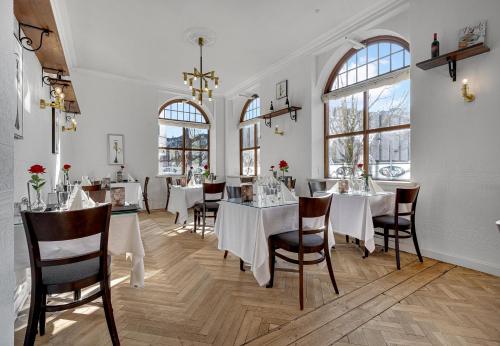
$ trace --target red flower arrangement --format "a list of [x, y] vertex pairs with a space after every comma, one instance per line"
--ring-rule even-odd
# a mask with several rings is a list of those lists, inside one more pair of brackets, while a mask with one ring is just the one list
[[204, 170], [203, 175], [207, 178], [209, 177], [210, 173], [209, 167], [207, 163], [205, 166], [204, 164]]
[[62, 170], [66, 173], [70, 170], [72, 166], [68, 164], [64, 164], [63, 167], [63, 169]]
[[289, 167], [288, 163], [284, 160], [281, 160], [279, 163], [279, 168], [283, 175], [284, 177], [285, 172], [288, 172]]
[[33, 189], [39, 193], [41, 189], [45, 184], [45, 180], [40, 177], [39, 175], [44, 174], [46, 173], [46, 169], [42, 165], [36, 164], [35, 164], [28, 169], [28, 173], [32, 174], [31, 175], [31, 180], [28, 182], [32, 185]]

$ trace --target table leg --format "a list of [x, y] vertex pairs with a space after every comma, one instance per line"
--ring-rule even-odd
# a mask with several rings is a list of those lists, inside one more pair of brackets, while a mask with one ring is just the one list
[[177, 223], [179, 216], [179, 212], [176, 212], [176, 215], [174, 223], [177, 224]]

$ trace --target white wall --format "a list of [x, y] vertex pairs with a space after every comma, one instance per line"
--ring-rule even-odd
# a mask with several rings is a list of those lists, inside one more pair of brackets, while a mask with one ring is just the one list
[[[66, 150], [62, 157], [62, 162], [72, 164], [71, 179], [78, 179], [85, 175], [99, 178], [109, 175], [113, 178], [119, 166], [108, 164], [107, 151], [107, 133], [124, 134], [125, 171], [129, 173], [143, 184], [146, 176], [150, 177], [148, 192], [151, 208], [164, 208], [166, 201], [165, 179], [158, 177], [158, 110], [162, 104], [172, 99], [184, 97], [174, 92], [161, 90], [157, 87], [140, 81], [122, 78], [112, 75], [77, 69], [71, 72], [73, 82], [82, 114], [77, 117], [78, 125], [77, 132], [65, 134], [63, 142]], [[224, 99], [218, 99], [204, 107], [211, 122], [210, 139], [211, 152], [210, 160], [213, 171], [220, 175], [224, 175]]]
[[3, 47], [0, 51], [0, 118], [0, 264], [0, 345], [12, 345], [14, 341], [14, 262], [13, 251], [14, 247], [13, 226], [13, 198], [14, 192], [13, 159], [14, 155], [13, 130], [15, 107], [15, 65], [12, 29], [13, 25], [13, 1], [0, 1], [0, 47]]
[[[413, 0], [410, 9], [410, 22], [413, 63], [429, 58], [432, 35], [436, 31], [441, 44], [440, 49], [442, 53], [457, 49], [457, 31], [464, 26], [483, 19], [487, 20], [487, 43], [491, 49], [489, 53], [458, 62], [458, 82], [452, 83], [446, 66], [424, 72], [412, 64], [412, 168], [414, 180], [423, 184], [419, 201], [417, 225], [421, 244], [426, 255], [500, 275], [500, 236], [494, 221], [500, 219], [500, 162], [499, 158], [500, 138], [498, 132], [500, 128], [499, 108], [500, 104], [500, 52], [498, 48], [500, 41], [500, 1], [488, 0], [477, 2], [450, 0], [435, 1]], [[474, 103], [465, 103], [460, 94], [461, 81], [465, 77], [472, 82], [472, 90], [478, 94]]]

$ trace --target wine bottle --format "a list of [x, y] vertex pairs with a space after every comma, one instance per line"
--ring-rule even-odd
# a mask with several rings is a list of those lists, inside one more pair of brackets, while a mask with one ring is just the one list
[[431, 57], [434, 58], [439, 56], [439, 42], [437, 39], [437, 33], [434, 33], [434, 39], [431, 45]]

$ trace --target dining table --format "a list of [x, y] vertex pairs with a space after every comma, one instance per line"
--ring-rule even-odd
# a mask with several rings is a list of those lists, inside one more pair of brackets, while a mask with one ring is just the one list
[[126, 182], [112, 182], [110, 185], [111, 188], [122, 187], [125, 189], [125, 201], [130, 204], [138, 205], [140, 209], [143, 209], [143, 193], [141, 183], [137, 181], [130, 181]]
[[176, 215], [175, 224], [183, 224], [187, 221], [188, 217], [188, 209], [193, 207], [197, 203], [203, 202], [203, 185], [190, 185], [184, 186], [176, 185], [172, 185], [170, 191], [170, 195], [167, 210], [175, 214]]
[[[268, 240], [269, 236], [299, 229], [299, 207], [298, 202], [295, 198], [285, 199], [263, 199], [259, 198], [251, 202], [243, 202], [240, 198], [223, 200], [219, 202], [219, 208], [214, 228], [214, 232], [218, 239], [218, 250], [226, 250], [237, 256], [250, 266], [252, 272], [257, 282], [261, 286], [266, 285], [270, 279]], [[316, 228], [324, 225], [324, 217], [310, 219], [303, 219], [304, 228]], [[335, 243], [331, 227], [328, 227], [328, 242], [329, 248], [333, 247]]]

